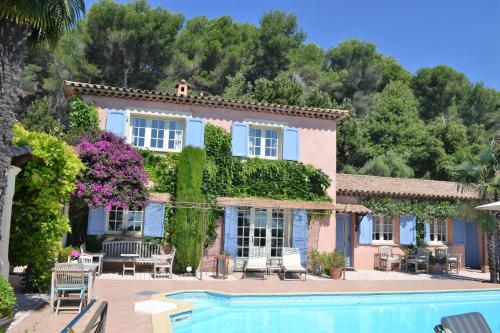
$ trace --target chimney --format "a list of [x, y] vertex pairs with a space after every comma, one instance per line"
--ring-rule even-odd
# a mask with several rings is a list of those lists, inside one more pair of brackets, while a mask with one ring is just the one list
[[175, 87], [177, 88], [177, 96], [187, 97], [188, 95], [188, 90], [190, 87], [190, 85], [186, 82], [187, 81], [183, 79], [178, 83], [177, 83]]

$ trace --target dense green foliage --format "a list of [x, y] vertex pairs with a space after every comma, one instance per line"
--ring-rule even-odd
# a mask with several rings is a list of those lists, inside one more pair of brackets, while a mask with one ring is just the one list
[[391, 151], [389, 151], [382, 155], [377, 156], [370, 160], [362, 167], [358, 170], [359, 174], [363, 174], [370, 175], [390, 177], [407, 178], [411, 178], [414, 174], [413, 170], [409, 167], [407, 163], [407, 159]]
[[69, 222], [67, 217], [62, 214], [64, 205], [69, 199], [70, 195], [74, 190], [77, 176], [84, 167], [75, 150], [60, 140], [47, 134], [27, 131], [17, 125], [14, 129], [14, 144], [22, 146], [30, 146], [33, 150], [33, 154], [42, 160], [39, 162], [30, 160], [17, 177], [12, 214], [12, 222], [9, 254], [12, 265], [21, 266], [27, 266], [25, 278], [28, 286], [42, 292], [46, 291], [50, 281], [50, 271], [49, 264], [56, 256], [61, 246], [60, 241], [62, 236], [69, 231]]
[[52, 107], [47, 97], [44, 97], [40, 99], [35, 101], [28, 107], [21, 120], [21, 123], [26, 130], [37, 132], [42, 132], [53, 135], [58, 135], [60, 131], [60, 124], [56, 121]]
[[86, 133], [99, 131], [99, 116], [95, 104], [91, 102], [86, 104], [81, 98], [76, 98], [69, 102], [69, 128], [72, 134], [76, 135]]
[[252, 197], [259, 197], [288, 200], [308, 200], [313, 201], [330, 200], [326, 194], [326, 190], [330, 185], [330, 180], [327, 175], [312, 166], [285, 160], [276, 160], [272, 161], [255, 158], [250, 158], [242, 166], [242, 170], [239, 179], [242, 183], [236, 188], [235, 196]]
[[[374, 44], [358, 40], [346, 40], [327, 50], [305, 42], [305, 36], [294, 14], [272, 11], [263, 15], [258, 26], [237, 23], [227, 16], [217, 18], [195, 17], [185, 21], [182, 16], [160, 8], [152, 8], [143, 0], [127, 4], [118, 4], [110, 0], [95, 3], [77, 28], [63, 35], [58, 47], [53, 51], [44, 46], [33, 47], [27, 52], [23, 83], [25, 91], [19, 111], [21, 115], [35, 101], [46, 96], [52, 106], [52, 115], [63, 128], [68, 120], [61, 86], [64, 79], [115, 85], [126, 85], [136, 88], [173, 91], [175, 82], [186, 78], [192, 85], [192, 94], [203, 93], [227, 98], [332, 108], [349, 108], [352, 116], [338, 126], [338, 170], [357, 172], [370, 161], [391, 151], [405, 159], [414, 176], [447, 180], [451, 179], [450, 166], [460, 163], [465, 156], [476, 154], [500, 127], [500, 92], [486, 87], [481, 83], [472, 83], [461, 73], [447, 66], [423, 68], [412, 74], [393, 58], [380, 53]], [[377, 169], [365, 168], [363, 172]]]
[[[197, 205], [203, 201], [204, 197], [201, 190], [203, 178], [203, 172], [205, 161], [205, 151], [199, 148], [192, 147], [188, 146], [183, 149], [179, 156], [176, 189], [176, 202], [178, 206], [175, 213], [174, 225], [173, 227], [175, 231], [172, 237], [173, 243], [177, 250], [175, 258], [176, 268], [179, 272], [185, 272], [186, 268], [190, 266], [193, 270], [197, 269], [201, 257], [202, 243], [201, 237], [202, 233], [202, 224], [200, 210]], [[191, 203], [195, 207], [189, 207]], [[178, 208], [182, 205], [184, 207]]]
[[15, 294], [13, 289], [9, 282], [2, 276], [0, 276], [0, 319], [8, 317], [8, 318], [12, 317], [14, 311], [14, 307], [16, 300]]

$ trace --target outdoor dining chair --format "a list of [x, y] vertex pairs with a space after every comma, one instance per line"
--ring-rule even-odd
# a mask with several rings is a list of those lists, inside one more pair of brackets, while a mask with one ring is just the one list
[[419, 271], [419, 266], [424, 266], [425, 268], [424, 272], [429, 273], [429, 263], [430, 251], [425, 248], [418, 248], [416, 253], [413, 255], [409, 256], [406, 262], [407, 262], [407, 267], [412, 263], [415, 267], [415, 272], [418, 273]]
[[399, 270], [401, 267], [401, 256], [396, 254], [393, 254], [392, 247], [388, 246], [381, 246], [380, 248], [379, 246], [378, 259], [378, 268], [381, 269], [385, 269], [385, 271], [392, 270], [392, 266], [397, 263]]
[[445, 268], [446, 274], [454, 268], [456, 269], [456, 273], [459, 274], [461, 267], [461, 255], [459, 254], [454, 254], [450, 252], [448, 247], [441, 247], [435, 249], [435, 254], [436, 258], [441, 259], [445, 258]]
[[169, 277], [171, 280], [173, 276], [172, 269], [176, 251], [175, 247], [173, 247], [171, 253], [167, 255], [152, 255], [153, 261], [153, 278], [162, 277]]
[[[56, 263], [54, 268], [55, 274], [55, 282], [54, 286], [57, 299], [56, 314], [58, 314], [60, 310], [78, 310], [80, 313], [85, 302], [86, 285], [84, 280], [83, 263]], [[78, 306], [67, 306], [61, 307], [61, 301], [78, 302]]]

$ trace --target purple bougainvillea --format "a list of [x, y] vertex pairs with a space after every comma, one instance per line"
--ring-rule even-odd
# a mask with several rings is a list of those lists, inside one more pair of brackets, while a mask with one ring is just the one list
[[148, 192], [146, 186], [148, 178], [143, 166], [143, 159], [140, 153], [133, 147], [128, 144], [124, 140], [109, 132], [102, 132], [98, 139], [81, 138], [76, 146], [79, 156], [86, 168], [77, 184], [74, 195], [83, 200], [90, 206], [103, 206], [108, 210], [113, 206], [120, 207], [125, 209], [130, 206], [145, 206], [148, 199]]

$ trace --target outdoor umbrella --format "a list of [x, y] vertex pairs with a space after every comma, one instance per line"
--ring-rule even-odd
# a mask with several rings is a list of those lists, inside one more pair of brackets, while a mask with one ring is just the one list
[[476, 209], [488, 211], [500, 211], [500, 201], [496, 202], [483, 205], [476, 207]]

